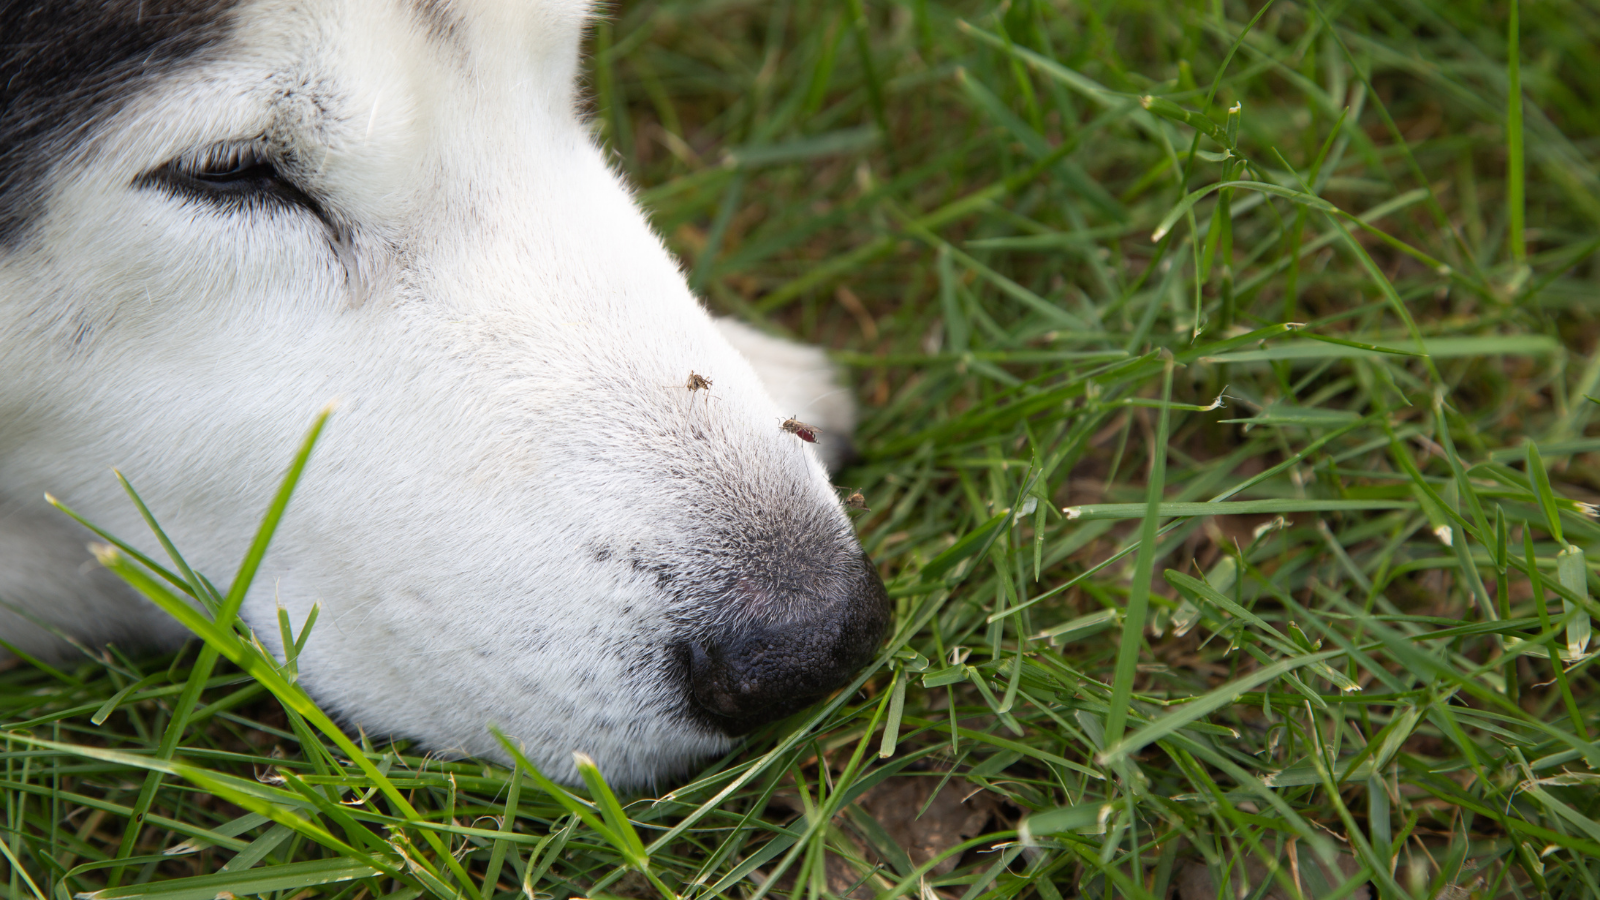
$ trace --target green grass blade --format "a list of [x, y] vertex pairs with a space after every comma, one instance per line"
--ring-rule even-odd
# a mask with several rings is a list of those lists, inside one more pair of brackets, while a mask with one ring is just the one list
[[1527, 256], [1525, 233], [1525, 173], [1523, 131], [1522, 92], [1520, 61], [1520, 0], [1513, 0], [1509, 5], [1507, 32], [1507, 103], [1506, 130], [1508, 241], [1512, 258], [1519, 264], [1525, 264]]
[[1214, 690], [1179, 707], [1177, 711], [1165, 715], [1121, 739], [1109, 742], [1100, 760], [1107, 765], [1112, 765], [1216, 710], [1232, 704], [1242, 695], [1253, 688], [1289, 674], [1297, 669], [1333, 659], [1343, 654], [1344, 650], [1329, 650], [1281, 660], [1257, 670], [1249, 675]]
[[574, 762], [580, 775], [588, 786], [611, 832], [622, 840], [620, 848], [631, 864], [642, 869], [649, 867], [649, 858], [635, 828], [592, 759], [587, 754], [574, 753]]
[[381, 875], [383, 871], [345, 859], [326, 859], [268, 867], [241, 872], [225, 872], [108, 889], [79, 895], [79, 900], [210, 900], [225, 892], [237, 895], [264, 894], [274, 892], [293, 892], [303, 889]]
[[1155, 442], [1150, 448], [1150, 475], [1138, 553], [1135, 559], [1113, 681], [1110, 708], [1105, 727], [1106, 743], [1110, 747], [1121, 741], [1131, 698], [1137, 662], [1142, 646], [1148, 608], [1149, 590], [1155, 559], [1155, 545], [1165, 481], [1168, 419], [1166, 404], [1170, 402], [1174, 364], [1168, 359], [1162, 383], [1163, 408], [1159, 416]]
[[51, 494], [45, 493], [44, 498], [48, 504], [67, 515], [92, 532], [164, 579], [178, 589], [188, 593], [193, 588], [184, 577], [172, 572], [125, 542], [109, 534], [80, 515]]
[[[483, 898], [493, 898], [502, 871], [505, 855], [511, 845], [509, 841], [502, 839], [495, 841], [478, 895]], [[511, 834], [515, 826], [515, 819], [519, 811], [522, 782], [520, 771], [513, 769], [507, 784], [507, 793], [505, 806], [498, 829], [502, 834]], [[536, 846], [530, 855], [530, 864], [541, 848]]]
[[1104, 833], [1107, 820], [1116, 807], [1111, 803], [1092, 803], [1056, 809], [1030, 815], [1018, 825], [1018, 839], [1027, 845], [1033, 845], [1035, 836], [1087, 830], [1093, 833]]
[[1540, 505], [1545, 517], [1545, 524], [1549, 532], [1559, 545], [1566, 543], [1558, 510], [1547, 472], [1536, 444], [1530, 441], [1525, 448], [1527, 474], [1532, 480]]
[[582, 801], [548, 779], [526, 758], [521, 749], [496, 728], [491, 727], [491, 732], [497, 740], [536, 785], [570, 813], [575, 815], [627, 859], [632, 852], [631, 844], [604, 822], [602, 816], [597, 814], [591, 804]]
[[[1268, 499], [1247, 501], [1167, 502], [1156, 504], [1156, 514], [1161, 517], [1189, 517], [1223, 515], [1284, 515], [1298, 513], [1373, 511], [1417, 508], [1417, 503], [1401, 500], [1325, 500]], [[1064, 507], [1062, 512], [1072, 521], [1143, 519], [1149, 507], [1145, 504], [1124, 503], [1120, 504], [1092, 504]]]
[[135, 505], [146, 524], [152, 531], [187, 584], [189, 594], [199, 600], [214, 616], [217, 611], [219, 598], [212, 596], [207, 585], [199, 579], [179, 552], [132, 485], [120, 471], [113, 469], [113, 473], [125, 492]]
[[[1575, 545], [1568, 545], [1557, 554], [1557, 570], [1559, 583], [1572, 593], [1586, 600], [1590, 596], [1587, 584], [1588, 571], [1583, 550]], [[1566, 633], [1566, 658], [1574, 661], [1583, 658], [1589, 645], [1591, 625], [1589, 614], [1584, 607], [1567, 600], [1563, 600], [1564, 614], [1567, 618]]]
[[294, 457], [267, 511], [226, 595], [221, 604], [217, 619], [221, 627], [230, 628], [279, 524], [316, 443], [334, 407], [330, 404], [316, 416]]

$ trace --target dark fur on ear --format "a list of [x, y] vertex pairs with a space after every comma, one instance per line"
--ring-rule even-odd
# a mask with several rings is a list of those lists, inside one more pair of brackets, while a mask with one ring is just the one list
[[235, 0], [0, 0], [0, 250], [14, 246], [41, 211], [45, 180], [54, 164], [69, 153], [96, 121], [110, 115], [153, 78], [166, 74], [201, 56], [226, 38]]

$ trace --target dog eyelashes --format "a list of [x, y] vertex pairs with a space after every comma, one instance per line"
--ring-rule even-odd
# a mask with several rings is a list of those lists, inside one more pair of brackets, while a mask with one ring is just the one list
[[320, 203], [283, 174], [280, 160], [258, 142], [229, 142], [216, 144], [197, 152], [187, 153], [141, 175], [134, 183], [135, 187], [155, 187], [185, 199], [197, 201], [229, 213], [281, 209], [300, 209], [311, 213], [326, 224], [333, 226]]
[[254, 182], [280, 178], [272, 161], [263, 148], [253, 145], [234, 145], [212, 146], [192, 167], [190, 174], [198, 180], [219, 184], [245, 182]]

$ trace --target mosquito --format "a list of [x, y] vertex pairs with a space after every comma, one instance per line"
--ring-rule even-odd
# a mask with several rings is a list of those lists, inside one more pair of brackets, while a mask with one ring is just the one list
[[843, 500], [844, 504], [849, 508], [862, 511], [871, 512], [871, 509], [865, 505], [865, 496], [859, 491], [854, 491]]
[[780, 429], [795, 435], [805, 442], [816, 443], [818, 429], [791, 417], [783, 421], [780, 425]]
[[707, 392], [706, 398], [708, 402], [712, 399], [709, 393], [713, 385], [712, 379], [702, 375], [691, 369], [685, 383], [680, 386], [689, 391], [691, 395], [702, 390]]

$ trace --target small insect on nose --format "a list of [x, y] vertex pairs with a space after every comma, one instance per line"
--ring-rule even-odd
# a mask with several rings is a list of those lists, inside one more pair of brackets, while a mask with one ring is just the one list
[[727, 627], [690, 643], [687, 649], [691, 697], [712, 725], [730, 736], [742, 734], [807, 706], [847, 683], [851, 676], [871, 659], [882, 640], [889, 620], [889, 602], [882, 582], [872, 564], [862, 556], [852, 577], [836, 581], [843, 595], [813, 600], [792, 614], [766, 624]]

